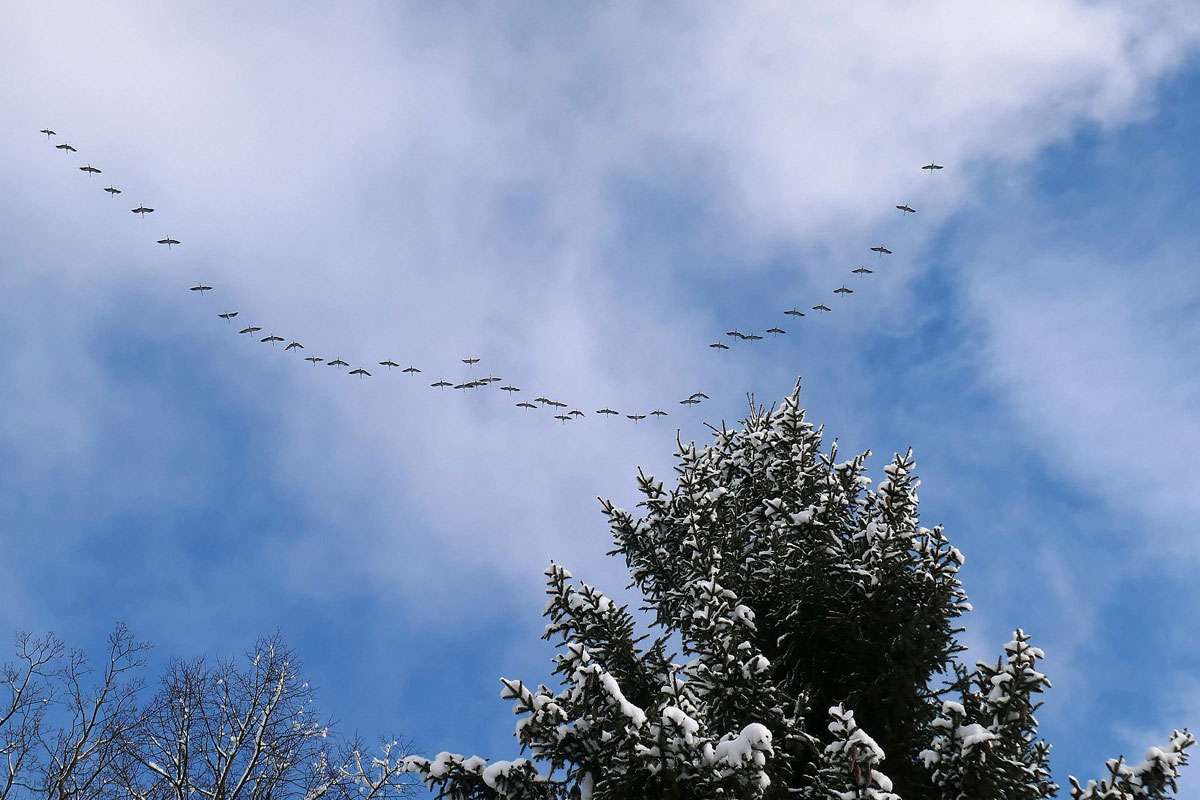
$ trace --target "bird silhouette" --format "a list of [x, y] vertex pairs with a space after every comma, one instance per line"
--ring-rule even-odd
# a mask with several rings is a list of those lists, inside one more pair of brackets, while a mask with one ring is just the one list
[[[454, 387], [458, 389], [484, 388], [493, 383], [501, 383], [504, 379], [494, 376], [472, 379]], [[534, 401], [517, 403], [520, 408], [533, 409], [542, 404], [558, 409], [566, 409], [568, 404], [539, 396]], [[765, 336], [734, 330], [726, 331], [726, 336], [752, 342], [762, 340]], [[326, 362], [320, 357], [310, 356], [304, 359], [314, 364], [327, 363], [331, 366], [352, 366], [340, 358]], [[692, 406], [710, 398], [702, 393], [695, 393], [679, 403]], [[901, 215], [915, 215], [918, 210], [906, 202], [893, 206]], [[584, 417], [586, 413], [578, 409], [554, 416], [563, 421]], [[880, 244], [868, 249], [881, 256], [894, 254], [886, 245]], [[181, 244], [180, 240], [167, 236], [155, 241], [170, 248]], [[945, 169], [943, 165], [932, 161], [920, 168], [931, 173]], [[77, 168], [89, 174], [102, 174], [102, 170], [89, 163]], [[66, 153], [76, 153], [78, 149], [63, 141], [54, 147]], [[859, 266], [849, 272], [856, 275], [873, 275], [873, 270], [865, 266]], [[729, 350], [730, 346], [720, 339], [707, 345], [714, 350]], [[140, 205], [130, 211], [143, 217], [156, 209]], [[190, 291], [201, 293], [214, 290], [212, 286], [201, 283], [191, 287]], [[471, 368], [482, 361], [479, 355], [460, 359]], [[849, 295], [856, 291], [843, 284], [832, 292], [839, 295]], [[227, 322], [239, 316], [239, 311], [228, 311], [217, 315]], [[304, 344], [292, 339], [282, 350], [304, 349]], [[239, 334], [256, 333], [262, 330], [261, 326], [250, 325], [240, 330]], [[769, 335], [782, 335], [788, 332], [780, 327], [770, 327], [764, 332]], [[272, 335], [259, 340], [265, 343], [285, 342], [284, 337]], [[372, 373], [360, 367], [348, 373], [360, 377], [369, 377]], [[116, 186], [105, 186], [104, 190], [113, 197], [124, 191]], [[607, 407], [594, 412], [608, 416], [617, 416], [619, 412]], [[804, 317], [806, 312], [793, 308], [782, 313], [796, 317]], [[435, 388], [443, 389], [453, 384], [443, 379], [429, 385]], [[822, 303], [812, 306], [813, 311], [831, 312], [832, 308]], [[45, 128], [40, 131], [48, 140], [58, 135], [53, 129]], [[636, 422], [646, 418], [648, 414], [625, 414], [627, 418]], [[398, 363], [389, 359], [378, 363], [391, 369], [400, 367]], [[501, 391], [520, 392], [518, 385], [500, 385]], [[658, 408], [650, 412], [648, 416], [669, 416], [664, 409]], [[420, 368], [409, 366], [401, 371], [411, 374], [420, 373]]]

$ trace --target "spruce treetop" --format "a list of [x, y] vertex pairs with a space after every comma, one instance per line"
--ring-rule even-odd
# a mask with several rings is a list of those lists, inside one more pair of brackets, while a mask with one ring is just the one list
[[[624, 559], [650, 618], [650, 633], [640, 635], [634, 614], [556, 563], [547, 568], [546, 638], [556, 642], [558, 689], [502, 678], [502, 694], [520, 718], [515, 733], [526, 758], [493, 762], [446, 752], [405, 763], [442, 797], [607, 800], [778, 798], [858, 800], [1032, 800], [1057, 796], [1049, 767], [1050, 745], [1038, 738], [1036, 711], [1049, 681], [1036, 667], [1043, 654], [1020, 629], [995, 663], [961, 664], [958, 619], [971, 608], [957, 574], [965, 559], [939, 527], [919, 524], [916, 467], [911, 451], [893, 456], [878, 484], [865, 474], [869, 451], [840, 461], [836, 443], [823, 447], [823, 430], [805, 420], [797, 388], [776, 407], [752, 406], [740, 427], [715, 429], [705, 448], [679, 442], [674, 487], [640, 471], [638, 514], [601, 499], [617, 555]], [[1161, 800], [1170, 797], [1194, 737], [1176, 730], [1164, 748], [1152, 748], [1139, 766], [1110, 760], [1107, 778], [1082, 786], [1072, 778], [1072, 800]]]

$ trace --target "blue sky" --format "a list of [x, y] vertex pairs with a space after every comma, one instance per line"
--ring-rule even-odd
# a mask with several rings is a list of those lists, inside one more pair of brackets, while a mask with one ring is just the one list
[[[769, 402], [802, 376], [806, 407], [846, 451], [915, 448], [921, 469], [923, 521], [942, 524], [966, 555], [971, 655], [991, 658], [1019, 625], [1045, 649], [1053, 689], [1041, 714], [1059, 775], [1097, 776], [1111, 754], [1139, 755], [1178, 726], [1200, 727], [1196, 520], [1200, 511], [1197, 251], [1200, 28], [1185, 4], [1054, 1], [982, 11], [951, 3], [833, 7], [548, 7], [286, 6], [127, 4], [17, 7], [0, 38], [3, 101], [0, 287], [10, 302], [0, 322], [9, 367], [0, 387], [0, 629], [53, 629], [74, 644], [96, 644], [118, 619], [158, 645], [156, 657], [242, 651], [259, 634], [281, 629], [300, 652], [325, 708], [352, 730], [409, 735], [424, 750], [510, 754], [512, 715], [498, 697], [498, 675], [542, 679], [551, 653], [540, 641], [541, 571], [551, 557], [617, 595], [626, 579], [610, 558], [596, 494], [629, 504], [637, 465], [666, 476], [675, 433], [702, 439], [703, 421], [736, 420], [750, 391]], [[387, 356], [457, 378], [457, 358], [479, 353], [485, 369], [590, 408], [671, 406], [669, 423], [549, 425], [487, 397], [444, 396], [398, 374], [355, 383], [237, 336], [214, 315], [227, 307], [324, 355], [371, 363]], [[787, 340], [716, 354], [704, 346], [732, 326], [757, 329], [788, 327]], [[881, 240], [897, 251], [850, 299], [830, 294]], [[793, 325], [779, 311], [821, 299], [838, 313]], [[80, 150], [66, 158], [35, 133], [47, 125]], [[689, 414], [673, 401], [701, 388], [713, 398]], [[185, 242], [168, 254], [152, 242], [168, 233]], [[127, 212], [140, 201], [159, 209], [142, 221]], [[916, 168], [934, 157], [948, 168], [934, 177]], [[218, 288], [203, 298], [185, 291], [199, 279]], [[99, 190], [109, 178], [127, 192], [114, 200]], [[88, 177], [75, 168], [90, 160], [106, 172]], [[899, 201], [921, 210], [900, 220]]]

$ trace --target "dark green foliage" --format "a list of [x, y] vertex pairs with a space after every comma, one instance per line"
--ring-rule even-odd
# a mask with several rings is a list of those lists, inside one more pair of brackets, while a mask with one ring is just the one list
[[[1041, 800], [1059, 789], [1049, 778], [1049, 745], [1037, 737], [1037, 697], [1050, 683], [1035, 667], [1042, 653], [1018, 630], [999, 661], [969, 670], [959, 663], [958, 618], [971, 609], [957, 575], [964, 559], [940, 529], [920, 526], [912, 452], [894, 456], [877, 486], [864, 474], [868, 452], [839, 463], [836, 444], [824, 451], [821, 430], [805, 422], [798, 389], [775, 409], [752, 407], [740, 429], [716, 429], [709, 447], [679, 444], [675, 487], [639, 472], [640, 516], [601, 500], [615, 544], [644, 600], [657, 638], [640, 637], [633, 614], [555, 564], [547, 570], [547, 638], [559, 640], [555, 671], [563, 683], [559, 691], [504, 679], [502, 696], [515, 702], [518, 738], [531, 760], [488, 762], [445, 752], [431, 759], [409, 758], [408, 766], [444, 797], [609, 800], [700, 800], [720, 798], [825, 800]], [[1111, 761], [1108, 780], [1073, 790], [1074, 800], [1164, 800], [1193, 740], [1185, 730], [1135, 768]], [[667, 642], [679, 642], [683, 663], [667, 652]], [[946, 674], [954, 676], [947, 686], [934, 686]]]

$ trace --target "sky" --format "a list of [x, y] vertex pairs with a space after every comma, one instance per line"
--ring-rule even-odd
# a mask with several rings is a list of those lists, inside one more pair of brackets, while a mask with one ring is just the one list
[[[611, 558], [597, 495], [631, 506], [637, 467], [668, 477], [676, 437], [703, 442], [707, 423], [739, 420], [750, 395], [771, 403], [802, 379], [804, 406], [846, 453], [872, 449], [875, 477], [892, 452], [914, 447], [922, 480], [922, 523], [941, 524], [968, 559], [962, 577], [976, 610], [966, 620], [970, 657], [994, 658], [1019, 625], [1045, 650], [1052, 688], [1040, 715], [1057, 776], [1100, 777], [1106, 757], [1140, 757], [1177, 727], [1200, 728], [1200, 647], [1196, 640], [1200, 442], [1200, 284], [1194, 265], [1200, 227], [1200, 19], [1181, 1], [1020, 0], [992, 7], [950, 2], [823, 4], [638, 4], [6, 3], [0, 37], [0, 289], [7, 301], [0, 326], [8, 366], [0, 384], [0, 630], [53, 630], [75, 645], [94, 648], [119, 619], [156, 646], [155, 658], [237, 654], [276, 629], [297, 649], [323, 706], [349, 732], [410, 737], [419, 750], [513, 756], [512, 719], [497, 678], [545, 679], [552, 650], [541, 640], [542, 571], [551, 559], [625, 600], [623, 566]], [[554, 422], [488, 390], [471, 396], [427, 387], [440, 376], [460, 381], [476, 369], [585, 409], [669, 410], [664, 420]], [[243, 320], [358, 366], [390, 358], [426, 371], [356, 380], [236, 333]], [[733, 327], [760, 332], [774, 324], [788, 334], [719, 353], [705, 346]], [[836, 311], [795, 321], [780, 312], [820, 302]], [[36, 132], [46, 126], [79, 150], [67, 156]], [[1200, 780], [1186, 774], [1180, 797], [1200, 799]], [[688, 410], [676, 402], [697, 390], [712, 398]], [[141, 202], [157, 210], [141, 220], [128, 211]]]

